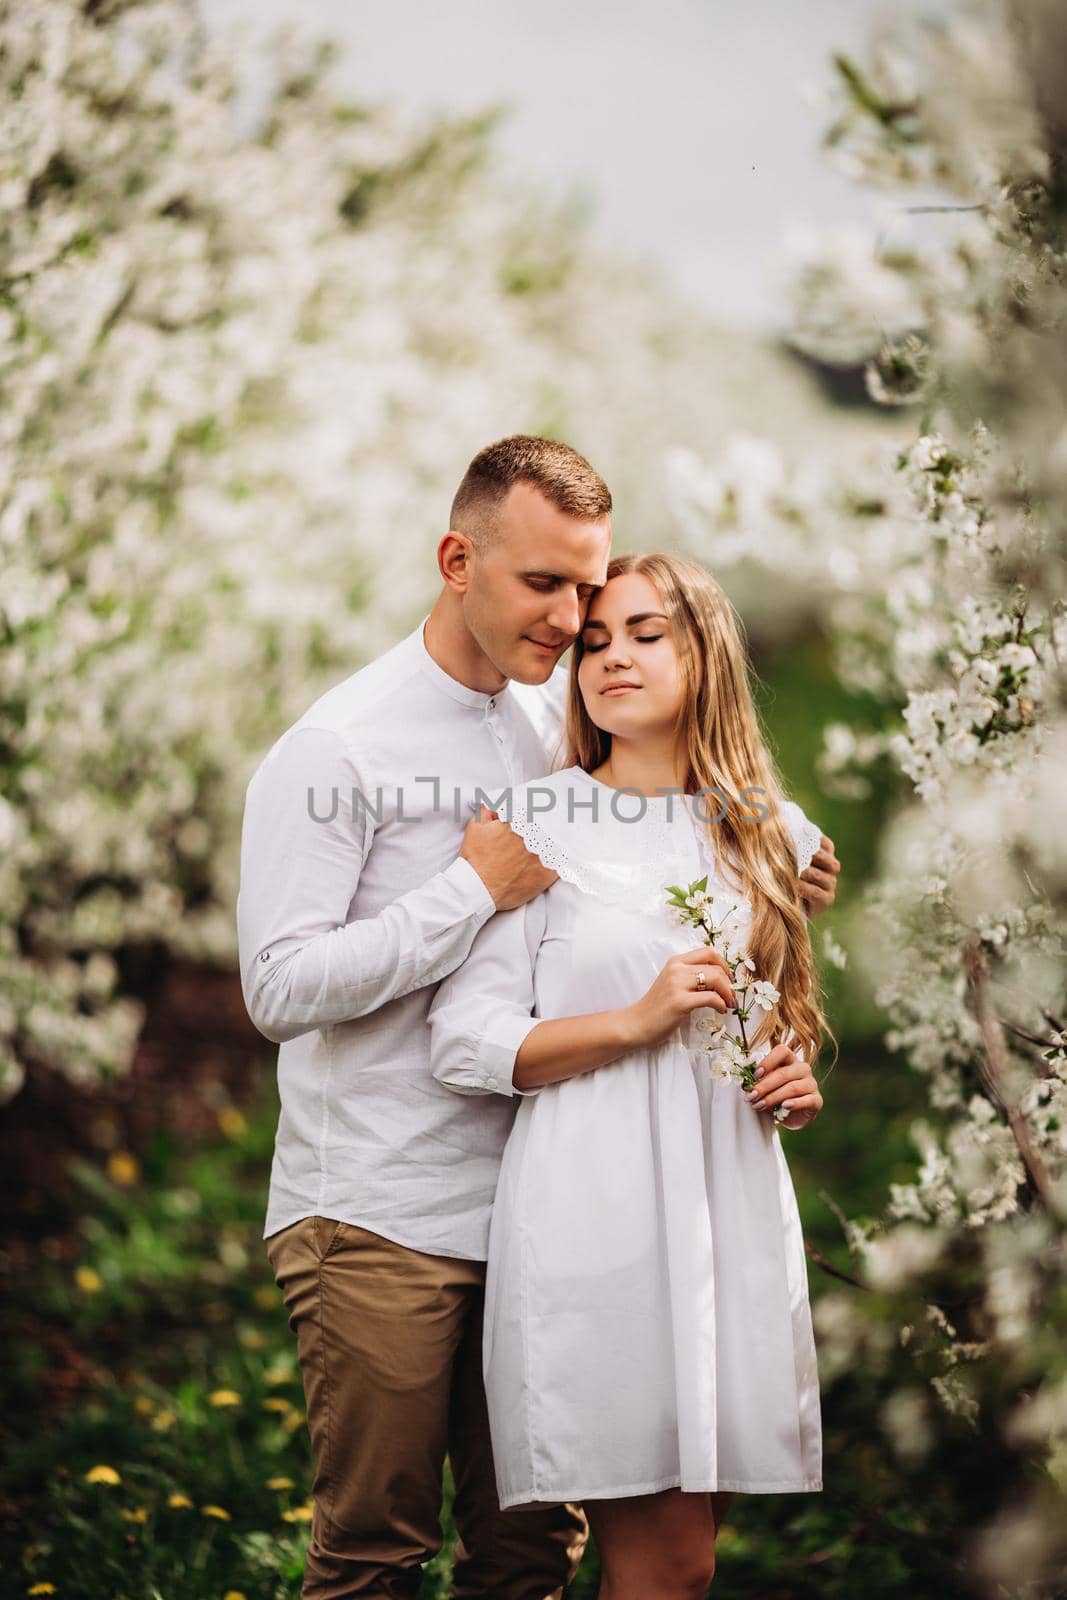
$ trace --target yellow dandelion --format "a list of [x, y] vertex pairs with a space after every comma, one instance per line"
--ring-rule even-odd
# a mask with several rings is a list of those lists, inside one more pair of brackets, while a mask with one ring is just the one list
[[104, 1286], [102, 1278], [93, 1268], [86, 1266], [79, 1266], [75, 1272], [75, 1281], [78, 1288], [85, 1294], [95, 1294], [101, 1292]]
[[244, 1348], [255, 1351], [263, 1349], [267, 1343], [267, 1338], [260, 1330], [252, 1328], [242, 1329], [239, 1335], [239, 1341]]
[[176, 1414], [171, 1410], [163, 1408], [153, 1417], [151, 1425], [155, 1431], [166, 1431], [173, 1425], [176, 1420]]
[[286, 1414], [292, 1410], [291, 1403], [286, 1399], [279, 1397], [268, 1397], [262, 1401], [263, 1408], [269, 1411], [281, 1414]]
[[152, 1415], [155, 1409], [155, 1404], [149, 1397], [142, 1395], [138, 1395], [134, 1401], [134, 1409], [136, 1414], [143, 1417], [147, 1417]]
[[293, 1409], [282, 1419], [282, 1425], [286, 1431], [291, 1433], [299, 1429], [306, 1419], [306, 1413], [302, 1410], [297, 1410]]
[[220, 1520], [228, 1521], [232, 1519], [230, 1513], [223, 1508], [216, 1505], [205, 1505], [200, 1508], [202, 1515]]
[[264, 1381], [269, 1386], [278, 1386], [293, 1381], [293, 1374], [289, 1369], [281, 1367], [275, 1367], [267, 1370], [264, 1374]]
[[291, 1523], [304, 1523], [312, 1521], [313, 1511], [312, 1503], [308, 1503], [282, 1512], [282, 1519]]
[[223, 1388], [212, 1392], [208, 1398], [211, 1405], [217, 1408], [223, 1408], [237, 1406], [242, 1403], [241, 1397], [235, 1390]]
[[177, 1509], [183, 1509], [192, 1508], [193, 1502], [185, 1495], [179, 1492], [175, 1492], [170, 1495], [167, 1502], [169, 1507]]
[[115, 1151], [108, 1157], [107, 1170], [109, 1178], [118, 1186], [126, 1188], [132, 1187], [139, 1181], [141, 1173], [140, 1163], [134, 1155], [126, 1151]]
[[122, 1481], [119, 1474], [112, 1466], [102, 1464], [93, 1467], [85, 1475], [85, 1481], [92, 1484], [103, 1484], [111, 1486], [119, 1485]]
[[247, 1132], [247, 1122], [244, 1116], [237, 1107], [230, 1105], [222, 1108], [218, 1113], [218, 1124], [221, 1132], [229, 1138], [237, 1139]]
[[143, 1525], [148, 1521], [149, 1513], [146, 1507], [143, 1506], [129, 1509], [123, 1508], [120, 1513], [125, 1520]]
[[284, 1476], [276, 1476], [267, 1480], [266, 1487], [272, 1490], [287, 1490], [294, 1487], [294, 1483], [291, 1478]]
[[57, 1592], [54, 1585], [47, 1581], [43, 1581], [33, 1584], [27, 1591], [27, 1595], [31, 1596], [42, 1595], [51, 1595]]
[[258, 1308], [266, 1310], [274, 1310], [278, 1304], [279, 1296], [277, 1289], [266, 1285], [261, 1285], [254, 1290], [253, 1301]]
[[230, 1590], [224, 1595], [223, 1600], [246, 1600], [246, 1597], [242, 1591]]

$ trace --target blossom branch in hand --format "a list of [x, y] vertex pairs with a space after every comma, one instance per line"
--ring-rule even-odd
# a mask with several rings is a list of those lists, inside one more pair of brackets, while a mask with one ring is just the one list
[[[667, 885], [667, 904], [679, 925], [698, 931], [704, 943], [718, 952], [726, 963], [738, 1004], [725, 1014], [708, 1013], [693, 1024], [710, 1036], [702, 1045], [714, 1078], [734, 1078], [746, 1092], [757, 1089], [759, 1060], [753, 1056], [746, 1029], [754, 1005], [769, 1009], [781, 998], [773, 983], [755, 977], [755, 963], [739, 941], [738, 904], [726, 897], [709, 895], [707, 875], [686, 887]], [[740, 1038], [726, 1031], [724, 1024], [731, 1013], [737, 1017]], [[776, 1122], [786, 1121], [789, 1113], [776, 1105], [774, 1113]]]

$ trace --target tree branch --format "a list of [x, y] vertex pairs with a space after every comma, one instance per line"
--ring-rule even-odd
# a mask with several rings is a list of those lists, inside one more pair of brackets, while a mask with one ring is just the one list
[[833, 1213], [839, 1222], [850, 1256], [853, 1266], [857, 1266], [857, 1257], [855, 1245], [848, 1232], [848, 1220], [842, 1208], [825, 1189], [819, 1189], [818, 1195]]
[[983, 1045], [983, 1053], [979, 1063], [981, 1075], [991, 1097], [1004, 1114], [1033, 1187], [1045, 1205], [1052, 1211], [1056, 1208], [1055, 1195], [1043, 1162], [1035, 1147], [1028, 1122], [1011, 1095], [1009, 1057], [1004, 1026], [995, 1008], [990, 992], [988, 962], [978, 943], [970, 942], [965, 946], [964, 957]]
[[805, 1241], [805, 1249], [809, 1257], [824, 1271], [830, 1275], [853, 1286], [866, 1290], [870, 1287], [857, 1278], [835, 1267], [820, 1253], [809, 1242]]

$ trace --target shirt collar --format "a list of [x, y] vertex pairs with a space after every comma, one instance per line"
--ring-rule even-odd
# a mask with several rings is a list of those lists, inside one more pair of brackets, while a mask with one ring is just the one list
[[446, 672], [432, 657], [425, 644], [424, 629], [430, 613], [427, 613], [414, 632], [413, 637], [423, 671], [437, 686], [458, 703], [482, 710], [486, 709], [490, 701], [498, 704], [507, 691], [508, 683], [492, 693], [478, 691], [463, 684]]

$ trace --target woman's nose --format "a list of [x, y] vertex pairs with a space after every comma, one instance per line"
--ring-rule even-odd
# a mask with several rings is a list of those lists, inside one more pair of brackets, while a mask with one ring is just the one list
[[617, 666], [628, 667], [631, 663], [631, 658], [627, 646], [626, 639], [610, 639], [602, 653], [602, 661], [605, 668], [611, 668]]

